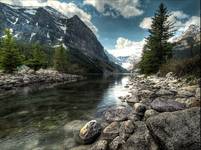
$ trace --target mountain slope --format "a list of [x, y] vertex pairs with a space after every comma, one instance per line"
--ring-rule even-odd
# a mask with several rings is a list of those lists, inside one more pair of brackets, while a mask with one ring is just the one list
[[76, 63], [83, 67], [90, 73], [120, 72], [126, 71], [109, 60], [107, 56], [104, 51], [103, 47], [97, 39], [93, 32], [82, 22], [78, 16], [75, 16], [71, 18], [68, 18], [54, 9], [50, 7], [40, 7], [38, 8], [13, 6], [1, 3], [0, 4], [0, 18], [1, 22], [0, 27], [0, 36], [3, 36], [3, 32], [2, 32], [4, 28], [11, 28], [15, 37], [20, 41], [27, 42], [35, 42], [52, 47], [56, 47], [60, 44], [62, 44], [70, 49], [70, 53], [73, 63]]
[[188, 29], [179, 37], [176, 39], [175, 40], [175, 46], [173, 48], [173, 56], [176, 58], [186, 58], [194, 56], [192, 55], [200, 54], [200, 27], [195, 25], [190, 25]]

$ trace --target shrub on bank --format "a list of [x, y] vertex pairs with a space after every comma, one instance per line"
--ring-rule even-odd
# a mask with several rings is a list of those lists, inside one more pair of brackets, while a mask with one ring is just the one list
[[160, 71], [160, 75], [164, 76], [169, 72], [173, 72], [175, 75], [179, 77], [184, 76], [192, 76], [192, 75], [196, 77], [200, 77], [200, 55], [197, 55], [191, 58], [181, 59], [172, 59], [168, 61], [168, 62], [162, 65], [161, 64]]

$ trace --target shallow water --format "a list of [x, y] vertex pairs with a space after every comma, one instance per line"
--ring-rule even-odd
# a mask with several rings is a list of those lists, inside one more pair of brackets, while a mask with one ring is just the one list
[[46, 87], [39, 85], [35, 85], [31, 87], [27, 87], [19, 90], [13, 93], [9, 93], [0, 96], [0, 150], [40, 150], [44, 149], [51, 150], [70, 149], [77, 146], [72, 136], [72, 133], [68, 132], [70, 126], [79, 126], [83, 123], [92, 119], [96, 119], [101, 117], [103, 111], [107, 109], [109, 106], [126, 104], [121, 102], [117, 97], [127, 94], [127, 89], [123, 87], [127, 83], [129, 76], [114, 76], [116, 77], [103, 78], [99, 79], [95, 78], [80, 82], [61, 85], [54, 86], [50, 85], [46, 85]]

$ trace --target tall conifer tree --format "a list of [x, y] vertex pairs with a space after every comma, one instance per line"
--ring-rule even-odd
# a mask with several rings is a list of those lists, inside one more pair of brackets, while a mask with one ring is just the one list
[[69, 59], [69, 55], [68, 50], [66, 50], [61, 44], [59, 47], [55, 49], [54, 60], [54, 68], [60, 72], [66, 72], [68, 69]]
[[22, 58], [20, 53], [16, 46], [15, 41], [10, 30], [8, 29], [6, 29], [5, 32], [5, 36], [2, 40], [0, 51], [0, 55], [1, 55], [0, 59], [0, 63], [1, 67], [4, 71], [8, 73], [12, 73], [17, 67], [18, 66], [20, 65], [22, 61], [21, 58]]
[[149, 29], [149, 33], [150, 33], [149, 37], [147, 38], [147, 42], [144, 48], [141, 62], [140, 63], [140, 68], [141, 72], [146, 74], [155, 73], [159, 70], [160, 65], [166, 62], [167, 60], [168, 59], [172, 57], [172, 46], [168, 41], [169, 38], [172, 37], [174, 32], [173, 27], [173, 23], [169, 21], [170, 14], [167, 9], [164, 5], [165, 4], [161, 3], [153, 18], [152, 17], [152, 22], [151, 29]]

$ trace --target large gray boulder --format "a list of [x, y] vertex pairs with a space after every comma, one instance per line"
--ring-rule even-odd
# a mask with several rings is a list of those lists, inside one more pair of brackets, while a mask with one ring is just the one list
[[137, 121], [136, 123], [135, 121], [135, 127], [136, 127], [133, 134], [129, 137], [125, 144], [122, 145], [122, 150], [158, 150], [158, 147], [154, 141], [145, 123], [141, 121]]
[[146, 122], [147, 125], [150, 131], [155, 138], [159, 142], [161, 149], [166, 150], [196, 150], [200, 149], [200, 108], [196, 107], [193, 108], [179, 111], [175, 112], [165, 112], [153, 117], [150, 117]]
[[158, 98], [154, 100], [151, 104], [152, 109], [153, 109], [159, 112], [170, 112], [184, 109], [186, 107], [185, 104], [181, 103], [178, 102], [170, 99], [169, 99]]

